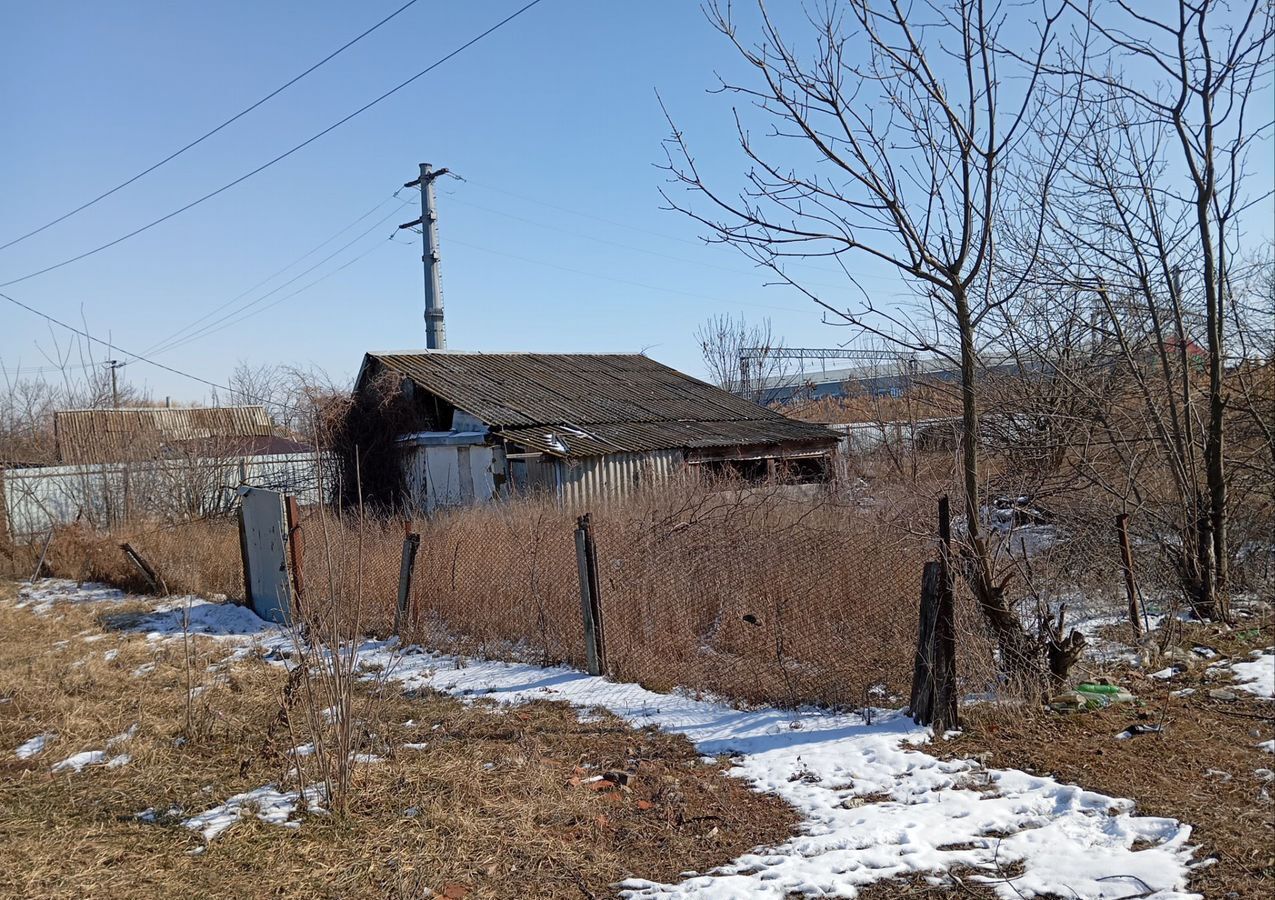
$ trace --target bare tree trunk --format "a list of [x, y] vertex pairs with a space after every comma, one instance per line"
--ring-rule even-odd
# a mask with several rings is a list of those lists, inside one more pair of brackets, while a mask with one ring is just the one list
[[1228, 594], [1227, 487], [1225, 475], [1224, 423], [1225, 403], [1223, 392], [1224, 349], [1222, 327], [1222, 289], [1215, 266], [1207, 202], [1202, 198], [1197, 207], [1203, 254], [1207, 309], [1206, 320], [1209, 359], [1208, 430], [1204, 451], [1209, 500], [1209, 518], [1212, 562], [1211, 599], [1215, 614], [1226, 620], [1230, 617]]

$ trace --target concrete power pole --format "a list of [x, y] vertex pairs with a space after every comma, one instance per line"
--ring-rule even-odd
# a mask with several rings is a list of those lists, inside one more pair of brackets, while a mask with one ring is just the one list
[[439, 242], [434, 190], [434, 181], [450, 171], [446, 168], [434, 171], [429, 163], [421, 163], [418, 180], [407, 183], [404, 187], [419, 186], [421, 197], [421, 217], [417, 220], [401, 225], [400, 229], [421, 225], [423, 251], [426, 336], [426, 348], [433, 350], [446, 349], [446, 335], [441, 287]]
[[119, 409], [119, 400], [117, 378], [117, 370], [125, 364], [117, 360], [109, 360], [104, 363], [110, 370], [113, 408]]

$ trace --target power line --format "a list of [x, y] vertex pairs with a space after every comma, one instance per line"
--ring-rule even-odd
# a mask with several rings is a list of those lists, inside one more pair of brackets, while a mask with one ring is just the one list
[[14, 279], [0, 283], [0, 287], [8, 287], [71, 264], [110, 248], [150, 229], [226, 191], [287, 158], [388, 98], [461, 53], [541, 2], [543, 0], [531, 0], [516, 11], [412, 76], [341, 119], [276, 157], [228, 183], [145, 225], [90, 250]]
[[[97, 369], [101, 363], [94, 362], [92, 363], [68, 363], [64, 365], [31, 366], [15, 365], [12, 371], [15, 378], [32, 375], [40, 375], [52, 373], [59, 373], [77, 370]], [[9, 369], [0, 362], [0, 374], [8, 374]]]
[[145, 169], [81, 205], [35, 229], [0, 245], [0, 250], [4, 250], [53, 226], [85, 210], [158, 169], [208, 139], [281, 93], [381, 27], [415, 4], [419, 0], [409, 0], [405, 4], [279, 87], [189, 143]]
[[[187, 334], [218, 313], [242, 299], [309, 257], [371, 215], [381, 208], [387, 201], [397, 198], [399, 192], [396, 192], [333, 234], [273, 273], [245, 290], [142, 351], [148, 354], [165, 351], [172, 342], [183, 342]], [[289, 285], [329, 259], [330, 255], [315, 265], [280, 285], [268, 294], [252, 302], [256, 303]], [[402, 202], [392, 210], [389, 217], [394, 215], [408, 203]], [[386, 220], [381, 219], [372, 228]], [[357, 240], [369, 232], [363, 232]]]
[[[572, 208], [503, 188], [465, 178], [465, 182], [470, 185], [557, 211], [670, 241], [702, 247], [709, 243], [704, 240], [682, 237], [634, 225]], [[791, 268], [799, 268], [834, 276], [841, 274], [840, 270], [834, 270], [805, 263], [793, 262], [789, 260], [785, 262], [785, 266]], [[856, 279], [866, 278], [897, 282], [900, 277], [893, 275], [883, 275], [872, 273], [855, 274]], [[476, 208], [483, 209], [476, 204], [468, 203]], [[496, 211], [502, 215], [512, 215]], [[455, 201], [463, 204], [468, 201]], [[698, 263], [702, 265], [710, 265], [706, 263]]]
[[[765, 266], [757, 266], [753, 272], [700, 260], [695, 260], [683, 257], [577, 232], [541, 221], [527, 218], [504, 211], [462, 200], [452, 197], [450, 202], [550, 230], [574, 237], [618, 248], [630, 252], [634, 252], [738, 275], [753, 275], [770, 271]], [[802, 280], [804, 286], [830, 288], [844, 290], [850, 287], [849, 283], [841, 284]], [[665, 236], [672, 240], [678, 240], [670, 236]], [[882, 278], [887, 276], [866, 276]], [[624, 227], [629, 227], [616, 223], [612, 223]]]
[[[263, 402], [267, 400], [277, 406], [296, 412], [309, 412], [302, 408], [267, 398], [249, 396], [229, 386], [200, 377], [157, 361], [147, 356], [124, 349], [117, 344], [100, 339], [87, 331], [68, 324], [1, 291], [0, 296], [19, 307], [84, 338], [138, 362], [144, 363], [215, 389], [243, 395], [248, 399]], [[387, 244], [388, 240], [374, 245], [367, 250], [312, 282], [262, 308], [242, 317], [239, 321], [249, 318], [309, 289], [354, 264]], [[232, 322], [215, 329], [219, 331], [236, 323]], [[94, 363], [83, 368], [97, 367]], [[119, 363], [120, 368], [128, 363]]]
[[224, 330], [267, 311], [300, 294], [355, 264], [377, 250], [387, 245], [390, 241], [388, 239], [372, 245], [361, 253], [302, 287], [234, 320], [192, 336], [159, 352], [167, 352], [185, 344]]
[[194, 333], [179, 339], [162, 341], [156, 348], [146, 351], [153, 354], [163, 353], [223, 330], [277, 305], [283, 301], [297, 295], [361, 259], [373, 250], [379, 248], [380, 244], [375, 245], [367, 251], [302, 288], [247, 315], [242, 314], [326, 263], [399, 214], [400, 207], [395, 207], [389, 214], [373, 223], [369, 228], [316, 263], [270, 291], [215, 320]]
[[719, 304], [734, 304], [788, 312], [803, 313], [811, 310], [754, 303], [743, 301], [722, 299], [686, 291], [619, 278], [560, 265], [543, 260], [526, 257], [450, 238], [447, 243], [510, 258], [519, 261], [538, 265], [592, 278], [609, 281], [634, 287], [709, 301]]
[[[231, 388], [153, 360], [139, 354], [126, 350], [118, 345], [99, 338], [84, 330], [68, 324], [21, 301], [0, 291], [0, 297], [52, 323], [81, 336], [90, 341], [101, 345], [139, 362], [145, 363], [168, 372], [197, 382], [216, 389], [234, 392]], [[276, 404], [297, 411], [303, 411], [298, 407], [292, 407], [285, 404]]]

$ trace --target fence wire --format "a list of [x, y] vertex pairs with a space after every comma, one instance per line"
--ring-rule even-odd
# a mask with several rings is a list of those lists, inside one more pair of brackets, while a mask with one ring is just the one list
[[[592, 515], [609, 676], [663, 691], [680, 688], [745, 704], [857, 706], [894, 704], [906, 700], [916, 639], [922, 552], [882, 540], [867, 518], [848, 509], [777, 498], [736, 496], [687, 509], [603, 508]], [[394, 626], [405, 530], [421, 534], [401, 629], [404, 640], [446, 652], [547, 665], [584, 666], [586, 658], [574, 516], [547, 504], [514, 503], [403, 523], [311, 512], [304, 519], [303, 605], [329, 596], [347, 611], [356, 607], [360, 629], [386, 635]]]

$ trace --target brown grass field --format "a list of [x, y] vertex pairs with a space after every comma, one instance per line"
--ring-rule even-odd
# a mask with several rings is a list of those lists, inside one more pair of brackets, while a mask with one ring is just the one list
[[[787, 485], [745, 490], [695, 483], [674, 485], [593, 511], [610, 671], [614, 677], [663, 692], [678, 686], [747, 703], [857, 707], [873, 696], [907, 696], [926, 538], [883, 528], [877, 516], [822, 488], [801, 493]], [[573, 514], [543, 500], [522, 500], [411, 521], [421, 540], [404, 638], [446, 652], [543, 663], [585, 663]], [[46, 571], [63, 578], [99, 581], [142, 593], [150, 589], [118, 547], [127, 540], [151, 562], [171, 592], [242, 598], [244, 581], [235, 521], [214, 519], [166, 527], [138, 522], [103, 534], [76, 525], [57, 530], [50, 547]], [[404, 529], [403, 521], [311, 511], [303, 514], [304, 555], [302, 605], [326, 606], [333, 596], [364, 633], [382, 635], [392, 632]], [[28, 547], [15, 573], [30, 572], [39, 548]]]
[[[1255, 747], [1259, 742], [1275, 738], [1275, 703], [1235, 690], [1238, 699], [1230, 702], [1209, 698], [1208, 690], [1229, 685], [1229, 678], [1213, 679], [1206, 674], [1207, 663], [1203, 662], [1168, 681], [1147, 677], [1146, 672], [1121, 666], [1100, 670], [1141, 699], [1140, 707], [1112, 707], [1091, 712], [1063, 715], [1037, 708], [1008, 710], [991, 705], [972, 705], [963, 710], [963, 735], [943, 747], [953, 756], [985, 758], [987, 765], [1051, 774], [1064, 782], [1135, 800], [1142, 814], [1170, 816], [1193, 825], [1198, 859], [1215, 858], [1212, 864], [1194, 871], [1191, 888], [1207, 898], [1252, 898], [1272, 896], [1275, 886], [1275, 782], [1258, 773], [1275, 769], [1275, 757]], [[1267, 606], [1256, 619], [1245, 620], [1234, 630], [1222, 626], [1186, 625], [1182, 646], [1202, 645], [1237, 660], [1247, 660], [1249, 651], [1275, 643], [1275, 625]], [[1118, 741], [1113, 737], [1135, 722], [1163, 726], [1163, 731]], [[1194, 689], [1190, 695], [1172, 696], [1183, 689]], [[1112, 637], [1128, 639], [1122, 627]]]
[[[234, 794], [282, 779], [291, 738], [270, 728], [280, 714], [284, 672], [254, 658], [238, 662], [214, 678], [206, 668], [228, 652], [208, 639], [197, 639], [195, 685], [206, 687], [189, 710], [183, 641], [148, 642], [144, 636], [103, 628], [127, 609], [58, 608], [46, 617], [12, 607], [15, 584], [0, 581], [0, 892], [4, 897], [421, 897], [427, 889], [448, 898], [584, 898], [613, 896], [612, 883], [631, 876], [665, 880], [726, 862], [754, 846], [786, 839], [796, 820], [790, 808], [723, 773], [724, 765], [703, 762], [686, 740], [649, 730], [635, 731], [609, 715], [583, 722], [566, 706], [542, 703], [505, 711], [435, 695], [366, 697], [365, 749], [386, 761], [358, 767], [347, 815], [307, 816], [296, 831], [245, 819], [207, 845], [175, 815], [147, 825], [135, 817], [144, 809], [202, 812]], [[134, 722], [138, 732], [123, 748], [133, 757], [128, 765], [53, 775], [51, 764], [84, 749], [99, 748]], [[580, 776], [612, 770], [634, 773], [625, 790], [596, 791]], [[19, 761], [11, 750], [36, 734], [53, 731], [58, 736], [39, 756]], [[134, 669], [154, 664], [151, 674], [134, 678]], [[403, 743], [424, 741], [424, 750], [406, 750]]]

